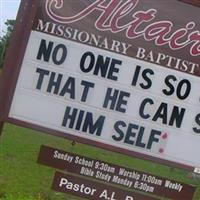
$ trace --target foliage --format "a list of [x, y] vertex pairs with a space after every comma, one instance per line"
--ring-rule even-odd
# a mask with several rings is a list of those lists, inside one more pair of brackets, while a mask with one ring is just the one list
[[0, 68], [2, 68], [5, 56], [6, 49], [7, 49], [10, 37], [12, 32], [14, 28], [15, 20], [7, 20], [5, 23], [5, 24], [7, 27], [7, 28], [4, 35], [1, 37], [0, 38]]
[[22, 195], [21, 197], [20, 195], [17, 197], [12, 195], [8, 195], [4, 198], [2, 199], [5, 200], [42, 200], [40, 197], [36, 198], [34, 197], [30, 197], [32, 196], [28, 197], [26, 195], [26, 197]]
[[[38, 164], [37, 159], [41, 145], [46, 145], [51, 147], [65, 150], [72, 153], [75, 153], [89, 157], [99, 159], [109, 163], [112, 159], [113, 164], [124, 166], [131, 168], [171, 179], [196, 186], [197, 186], [197, 191], [193, 200], [200, 200], [200, 181], [188, 178], [188, 172], [178, 169], [171, 168], [164, 166], [141, 160], [127, 156], [111, 152], [78, 143], [72, 146], [71, 141], [46, 134], [41, 133], [36, 131], [7, 124], [5, 124], [0, 140], [0, 200], [83, 200], [83, 198], [79, 198], [74, 196], [68, 195], [51, 190], [51, 186], [54, 174], [56, 170], [52, 168]], [[179, 199], [183, 200], [187, 199]]]

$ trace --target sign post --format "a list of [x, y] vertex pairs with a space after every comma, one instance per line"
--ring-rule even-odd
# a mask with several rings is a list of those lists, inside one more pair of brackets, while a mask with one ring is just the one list
[[0, 124], [0, 137], [1, 135], [3, 130], [4, 122], [1, 121]]

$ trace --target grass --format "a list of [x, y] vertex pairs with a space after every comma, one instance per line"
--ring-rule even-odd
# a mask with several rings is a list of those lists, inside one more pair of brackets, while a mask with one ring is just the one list
[[51, 168], [37, 164], [37, 158], [39, 153], [40, 147], [42, 144], [75, 153], [84, 155], [93, 158], [97, 158], [101, 160], [108, 161], [109, 163], [111, 159], [113, 164], [121, 165], [138, 170], [140, 170], [160, 176], [169, 178], [186, 183], [194, 185], [197, 185], [198, 189], [193, 200], [200, 200], [200, 180], [193, 180], [188, 178], [188, 172], [179, 169], [175, 169], [168, 167], [137, 159], [96, 148], [81, 144], [71, 145], [71, 141], [46, 134], [43, 134], [36, 131], [8, 124], [5, 124], [0, 140], [0, 199], [3, 200], [82, 200], [80, 198], [56, 192], [50, 189], [55, 170]]

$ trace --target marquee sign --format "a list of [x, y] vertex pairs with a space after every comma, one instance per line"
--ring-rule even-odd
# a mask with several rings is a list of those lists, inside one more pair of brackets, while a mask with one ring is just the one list
[[[0, 110], [2, 120], [10, 122], [100, 147], [134, 156], [188, 169], [200, 166], [199, 151], [200, 153], [200, 94], [198, 93], [200, 81], [199, 77], [200, 73], [199, 59], [200, 53], [199, 8], [174, 0], [169, 2], [152, 0], [130, 0], [126, 1], [112, 0], [82, 0], [80, 4], [78, 1], [49, 0], [39, 1], [22, 2], [20, 13], [18, 17], [17, 25], [6, 62], [4, 76], [4, 87], [0, 89], [3, 97]], [[179, 14], [185, 12], [184, 16]]]

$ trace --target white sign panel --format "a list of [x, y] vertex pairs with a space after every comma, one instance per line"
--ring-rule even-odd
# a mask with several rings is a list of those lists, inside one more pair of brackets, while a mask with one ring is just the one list
[[32, 31], [30, 37], [24, 58], [9, 115], [9, 117], [37, 125], [106, 144], [131, 151], [142, 153], [150, 156], [191, 166], [200, 166], [200, 161], [198, 153], [200, 152], [200, 94], [198, 93], [200, 82], [199, 78], [188, 74], [173, 70], [115, 53], [60, 38], [35, 31]]

